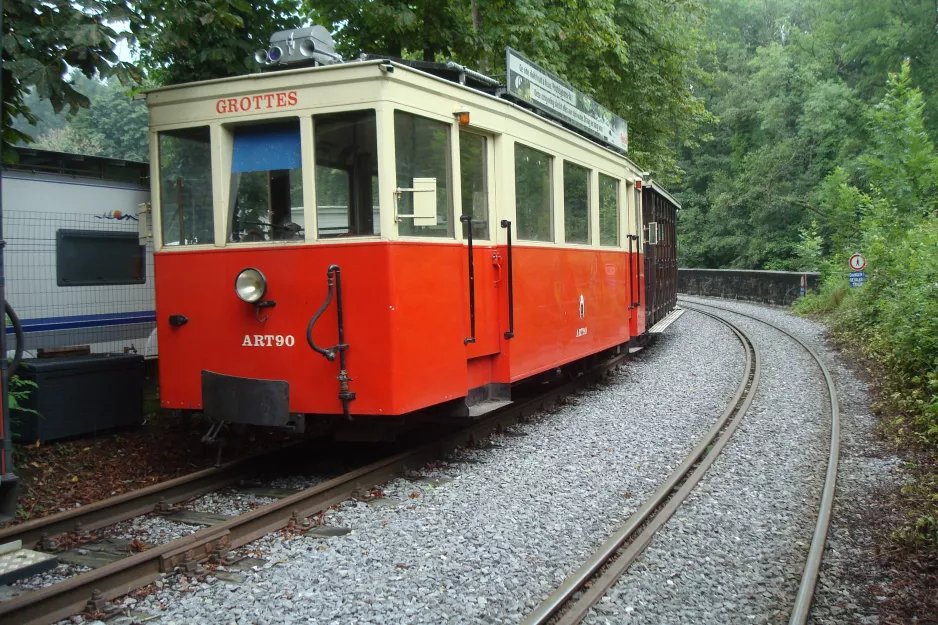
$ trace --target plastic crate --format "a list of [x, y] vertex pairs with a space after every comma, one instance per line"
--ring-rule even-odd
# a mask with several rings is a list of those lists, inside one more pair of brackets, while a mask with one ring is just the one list
[[14, 438], [24, 442], [43, 442], [91, 434], [115, 428], [140, 425], [143, 421], [144, 356], [133, 354], [95, 354], [88, 356], [23, 360], [16, 375], [22, 379], [34, 381], [38, 386], [21, 405], [39, 412], [38, 416], [29, 412], [12, 411]]

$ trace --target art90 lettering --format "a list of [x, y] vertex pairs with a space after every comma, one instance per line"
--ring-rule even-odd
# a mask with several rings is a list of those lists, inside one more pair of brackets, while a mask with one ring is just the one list
[[248, 335], [246, 334], [243, 339], [242, 346], [247, 347], [291, 347], [295, 345], [295, 339], [293, 335]]

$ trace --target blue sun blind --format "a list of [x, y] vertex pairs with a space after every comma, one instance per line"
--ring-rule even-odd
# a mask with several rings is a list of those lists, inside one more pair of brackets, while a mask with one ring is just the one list
[[301, 146], [299, 122], [296, 123], [242, 127], [235, 130], [232, 165], [232, 172], [239, 173], [261, 171], [295, 169], [301, 167]]

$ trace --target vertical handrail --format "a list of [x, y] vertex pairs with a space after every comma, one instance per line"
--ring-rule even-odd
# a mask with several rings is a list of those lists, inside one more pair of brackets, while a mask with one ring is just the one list
[[507, 229], [507, 253], [508, 275], [508, 296], [509, 318], [509, 330], [503, 334], [507, 341], [515, 337], [514, 326], [513, 282], [512, 238], [512, 222], [508, 220], [501, 220], [500, 226]]
[[633, 290], [632, 294], [633, 298], [633, 306], [638, 309], [639, 306], [638, 296], [641, 287], [640, 282], [641, 265], [640, 248], [640, 244], [641, 238], [637, 235], [632, 235], [633, 239], [635, 242], [635, 271], [633, 283]]
[[471, 217], [467, 215], [462, 215], [459, 220], [467, 226], [468, 258], [469, 282], [470, 325], [471, 336], [464, 339], [464, 344], [467, 345], [476, 342], [475, 298], [474, 279], [473, 235], [472, 230]]
[[[647, 264], [648, 255], [646, 251], [642, 249], [642, 238], [640, 235], [636, 235], [636, 249], [638, 257], [636, 276], [637, 296], [636, 305], [640, 308], [642, 304], [642, 293], [641, 274], [642, 266]], [[645, 252], [644, 256], [645, 260], [643, 262], [641, 252]], [[646, 281], [647, 279], [647, 271], [646, 273]]]
[[630, 259], [631, 261], [632, 247], [631, 241], [635, 241], [634, 253], [636, 257], [634, 261], [634, 271], [631, 272], [632, 287], [630, 290], [630, 295], [632, 299], [631, 305], [633, 309], [639, 306], [638, 298], [637, 294], [640, 288], [639, 282], [640, 266], [641, 259], [637, 257], [639, 250], [640, 240], [637, 235], [628, 235], [630, 240]]
[[633, 282], [634, 274], [632, 252], [633, 254], [632, 235], [627, 234], [628, 248], [628, 262], [629, 266], [628, 277], [628, 296], [630, 300], [628, 310], [634, 310], [634, 296], [633, 298], [634, 290]]
[[[354, 380], [347, 375], [346, 351], [349, 347], [344, 338], [344, 322], [341, 286], [341, 271], [339, 265], [333, 264], [327, 268], [327, 296], [325, 301], [309, 322], [307, 329], [307, 340], [311, 348], [332, 363], [338, 354], [340, 366], [340, 371], [337, 379], [340, 383], [340, 390], [338, 396], [343, 405], [343, 412], [346, 419], [351, 420], [349, 402], [356, 398], [356, 393], [350, 391], [348, 383]], [[321, 348], [316, 345], [312, 337], [312, 330], [335, 296], [337, 314], [338, 332], [338, 344], [331, 348]]]
[[327, 273], [333, 275], [335, 280], [335, 293], [338, 328], [338, 344], [334, 349], [338, 351], [340, 366], [340, 371], [337, 379], [340, 383], [340, 390], [338, 397], [342, 401], [344, 417], [348, 420], [352, 419], [348, 403], [356, 398], [356, 393], [350, 391], [348, 383], [353, 380], [347, 374], [346, 352], [349, 346], [345, 343], [344, 333], [343, 300], [342, 296], [340, 267], [334, 264], [329, 266]]

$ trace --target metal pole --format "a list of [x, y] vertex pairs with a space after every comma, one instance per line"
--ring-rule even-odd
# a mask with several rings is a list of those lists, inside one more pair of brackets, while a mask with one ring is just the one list
[[[0, 406], [0, 435], [2, 435], [2, 448], [0, 448], [0, 522], [12, 520], [15, 516], [18, 485], [18, 479], [13, 472], [12, 443], [12, 434], [9, 413], [8, 388], [8, 370], [6, 329], [4, 264], [3, 263], [5, 242], [3, 238], [2, 217], [2, 175], [0, 175], [0, 309], [4, 322], [4, 327], [0, 335]], [[3, 32], [4, 2], [0, 0], [0, 38]], [[0, 77], [0, 120], [3, 120], [3, 106], [2, 77]]]

